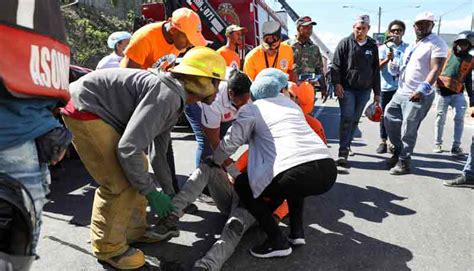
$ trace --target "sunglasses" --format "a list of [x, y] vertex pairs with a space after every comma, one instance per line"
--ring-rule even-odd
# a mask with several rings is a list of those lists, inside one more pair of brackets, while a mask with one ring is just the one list
[[403, 29], [399, 28], [394, 28], [396, 29], [390, 29], [390, 32], [394, 33], [395, 32], [399, 32], [399, 33], [403, 32]]

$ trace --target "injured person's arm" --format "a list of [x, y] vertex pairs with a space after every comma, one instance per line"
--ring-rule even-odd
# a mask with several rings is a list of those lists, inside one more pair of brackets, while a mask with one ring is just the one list
[[239, 113], [237, 118], [229, 129], [217, 148], [214, 152], [213, 158], [215, 163], [218, 165], [222, 165], [227, 158], [231, 155], [236, 152], [238, 148], [248, 142], [249, 139], [255, 126], [255, 115], [253, 111], [256, 110], [255, 106], [252, 104], [247, 104], [239, 110]]

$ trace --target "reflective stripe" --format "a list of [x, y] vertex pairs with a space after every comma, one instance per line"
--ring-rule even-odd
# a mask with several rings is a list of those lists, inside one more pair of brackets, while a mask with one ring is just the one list
[[17, 17], [17, 24], [22, 26], [25, 27], [32, 29], [34, 28], [34, 22], [35, 0], [18, 0]]

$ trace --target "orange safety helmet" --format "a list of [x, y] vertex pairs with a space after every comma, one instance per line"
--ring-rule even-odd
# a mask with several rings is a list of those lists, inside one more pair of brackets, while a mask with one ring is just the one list
[[380, 104], [378, 103], [373, 103], [366, 107], [365, 114], [369, 120], [376, 122], [381, 122], [383, 114], [383, 110]]
[[298, 98], [298, 103], [302, 109], [302, 110], [304, 114], [308, 114], [312, 112], [314, 107], [314, 89], [312, 85], [310, 83], [306, 82], [302, 82], [299, 86], [293, 82], [289, 82], [288, 86], [288, 90], [290, 93]]

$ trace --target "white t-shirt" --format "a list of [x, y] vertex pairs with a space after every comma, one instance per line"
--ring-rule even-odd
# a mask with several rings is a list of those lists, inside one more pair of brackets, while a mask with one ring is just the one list
[[220, 127], [221, 122], [228, 122], [234, 120], [237, 110], [232, 104], [229, 98], [228, 93], [227, 86], [227, 82], [221, 81], [219, 85], [219, 90], [214, 101], [211, 105], [200, 103], [201, 109], [201, 122], [204, 127], [214, 129]]
[[[431, 69], [431, 58], [438, 58], [447, 57], [448, 49], [446, 42], [433, 33], [416, 43], [410, 45], [405, 51], [402, 64], [402, 71], [399, 82], [399, 87], [397, 92], [403, 95], [412, 95], [420, 84], [425, 81]], [[408, 57], [409, 59], [407, 64]]]
[[119, 68], [120, 66], [120, 61], [121, 61], [123, 57], [118, 55], [114, 52], [109, 55], [106, 56], [100, 60], [96, 68], [96, 70], [100, 69], [113, 68]]

